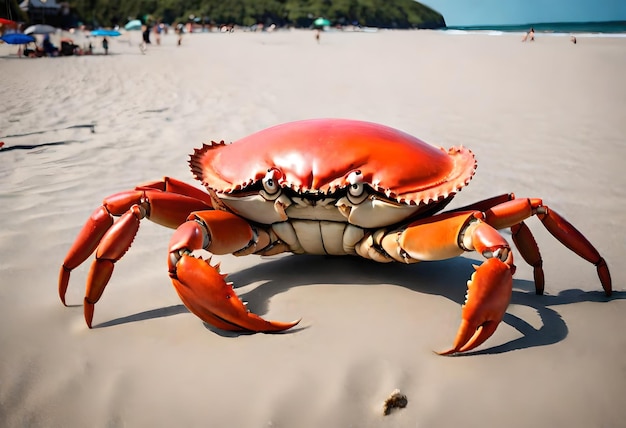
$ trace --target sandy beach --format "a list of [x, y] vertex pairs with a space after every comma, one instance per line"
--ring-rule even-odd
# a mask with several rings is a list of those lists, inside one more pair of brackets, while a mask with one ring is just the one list
[[[381, 31], [374, 33], [323, 33], [318, 45], [311, 31], [278, 31], [273, 33], [187, 34], [179, 48], [173, 33], [141, 55], [138, 32], [110, 40], [108, 56], [96, 41], [94, 56], [18, 59], [15, 46], [0, 45], [0, 70], [3, 108], [0, 117], [0, 306], [0, 426], [7, 427], [530, 427], [617, 427], [626, 425], [626, 274], [625, 189], [626, 143], [626, 38], [580, 37], [574, 46], [568, 38], [537, 34], [535, 42], [521, 43], [519, 35], [446, 34], [430, 31]], [[119, 263], [95, 313], [93, 330], [84, 325], [82, 303], [89, 262], [73, 271], [65, 308], [58, 299], [57, 278], [63, 258], [84, 222], [106, 196], [167, 175], [193, 184], [187, 156], [204, 142], [237, 139], [278, 123], [318, 117], [338, 117], [365, 120], [392, 126], [438, 146], [467, 145], [476, 155], [479, 165], [473, 181], [452, 201], [452, 208], [511, 191], [519, 197], [538, 197], [573, 223], [602, 252], [612, 272], [614, 294], [605, 298], [594, 266], [567, 250], [534, 218], [527, 221], [541, 247], [546, 280], [545, 296], [535, 296], [532, 270], [517, 253], [511, 306], [496, 333], [475, 352], [459, 357], [440, 357], [432, 351], [449, 349], [459, 326], [466, 282], [481, 256], [475, 253], [447, 261], [411, 265], [381, 264], [360, 259], [283, 255], [268, 257], [215, 256], [251, 309], [266, 318], [287, 321], [303, 317], [299, 326], [283, 334], [232, 334], [207, 327], [183, 306], [168, 278], [166, 258], [171, 231], [144, 220], [132, 247]], [[383, 417], [383, 402], [396, 387], [408, 397], [408, 406]]]

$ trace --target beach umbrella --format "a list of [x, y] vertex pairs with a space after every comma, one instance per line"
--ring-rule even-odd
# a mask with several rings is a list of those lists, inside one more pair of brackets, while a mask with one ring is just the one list
[[8, 33], [3, 35], [0, 39], [1, 40], [8, 44], [17, 45], [27, 44], [33, 42], [35, 42], [35, 38], [31, 35], [20, 33]]
[[49, 25], [43, 24], [38, 24], [30, 26], [24, 30], [24, 34], [37, 34], [41, 35], [54, 33], [56, 32], [56, 28]]
[[93, 36], [112, 37], [116, 37], [121, 35], [120, 31], [115, 30], [103, 29], [99, 29], [91, 31], [91, 35]]
[[313, 25], [317, 27], [321, 27], [330, 26], [331, 24], [331, 22], [327, 19], [320, 17], [318, 17], [313, 23]]
[[124, 28], [128, 31], [141, 30], [142, 26], [142, 22], [140, 20], [136, 19], [134, 20], [132, 20], [127, 23]]
[[17, 22], [12, 20], [0, 17], [0, 24], [8, 26], [17, 26], [18, 24]]

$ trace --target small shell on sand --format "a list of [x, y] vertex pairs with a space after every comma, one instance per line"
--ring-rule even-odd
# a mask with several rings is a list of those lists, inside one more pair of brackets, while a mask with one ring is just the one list
[[384, 402], [383, 409], [383, 413], [385, 416], [391, 413], [392, 409], [397, 408], [403, 408], [407, 406], [408, 402], [407, 396], [401, 393], [399, 389], [395, 389], [391, 394]]

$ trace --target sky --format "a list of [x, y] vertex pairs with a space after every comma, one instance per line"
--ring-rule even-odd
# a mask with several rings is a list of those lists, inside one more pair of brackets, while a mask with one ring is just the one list
[[443, 15], [448, 26], [497, 25], [513, 25], [533, 23], [615, 21], [626, 21], [626, 0], [418, 0], [419, 2], [429, 6]]

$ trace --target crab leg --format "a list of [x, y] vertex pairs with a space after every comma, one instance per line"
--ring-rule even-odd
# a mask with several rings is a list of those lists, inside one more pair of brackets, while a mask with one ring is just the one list
[[[478, 216], [497, 229], [511, 227], [514, 234], [514, 239], [524, 257], [535, 269], [535, 279], [543, 277], [541, 256], [529, 230], [523, 225], [521, 221], [536, 214], [548, 231], [564, 245], [578, 255], [596, 266], [598, 275], [606, 295], [610, 297], [612, 290], [612, 284], [609, 270], [605, 260], [588, 240], [571, 224], [555, 211], [544, 205], [541, 199], [535, 198], [521, 198], [495, 205]], [[543, 281], [536, 285], [537, 294], [541, 294], [543, 290]], [[519, 228], [513, 227], [521, 224]]]
[[192, 213], [187, 221], [178, 228], [170, 241], [168, 263], [170, 276], [173, 284], [182, 301], [189, 310], [205, 322], [221, 329], [235, 331], [273, 332], [286, 330], [298, 324], [300, 320], [289, 322], [268, 321], [250, 312], [234, 292], [232, 284], [225, 281], [226, 275], [220, 273], [219, 265], [211, 265], [209, 260], [194, 257], [191, 253], [196, 250], [204, 249], [214, 254], [225, 254], [243, 251], [255, 246], [264, 247], [264, 242], [259, 244], [259, 237], [249, 224], [243, 219], [234, 214], [223, 211], [213, 210]]
[[536, 294], [541, 295], [544, 291], [544, 275], [542, 266], [543, 262], [539, 249], [531, 231], [522, 220], [536, 214], [549, 232], [568, 248], [597, 267], [597, 272], [606, 295], [610, 295], [612, 291], [611, 279], [607, 264], [590, 242], [573, 226], [560, 215], [543, 204], [541, 199], [535, 198], [530, 199], [526, 198], [516, 199], [513, 193], [494, 197], [451, 211], [456, 212], [467, 210], [475, 210], [484, 212], [483, 218], [490, 224], [498, 229], [510, 227], [514, 242], [524, 260], [533, 267]]
[[473, 203], [468, 205], [451, 210], [448, 212], [457, 212], [480, 211], [485, 211], [495, 206], [509, 201], [516, 198], [513, 193], [507, 193], [509, 194], [504, 194], [493, 197], [479, 201]]
[[406, 262], [440, 260], [457, 256], [466, 251], [477, 251], [488, 260], [476, 268], [467, 284], [468, 288], [465, 302], [462, 309], [462, 321], [457, 333], [453, 348], [439, 354], [446, 355], [468, 351], [480, 345], [492, 335], [503, 318], [511, 298], [512, 288], [512, 276], [515, 270], [512, 253], [506, 240], [490, 225], [476, 218], [473, 212], [453, 212], [438, 215], [427, 219], [414, 222], [397, 232], [388, 234], [382, 239], [381, 244], [385, 251], [396, 258]]
[[[103, 205], [95, 210], [85, 224], [67, 254], [60, 270], [58, 290], [61, 301], [66, 304], [65, 298], [71, 271], [82, 263], [97, 249], [96, 256], [88, 275], [84, 305], [86, 324], [91, 328], [94, 306], [101, 296], [113, 272], [114, 263], [122, 257], [130, 247], [139, 228], [139, 221], [145, 217], [165, 226], [174, 228], [183, 223], [190, 212], [211, 207], [211, 201], [209, 195], [185, 183], [166, 177], [161, 181], [153, 182], [139, 186], [133, 190], [119, 193], [105, 198]], [[113, 219], [120, 216], [118, 220]]]
[[511, 226], [512, 238], [522, 257], [529, 265], [533, 267], [534, 282], [537, 295], [542, 295], [544, 291], [544, 284], [545, 284], [543, 268], [542, 267], [543, 263], [539, 248], [528, 226], [523, 221], [519, 223]]

